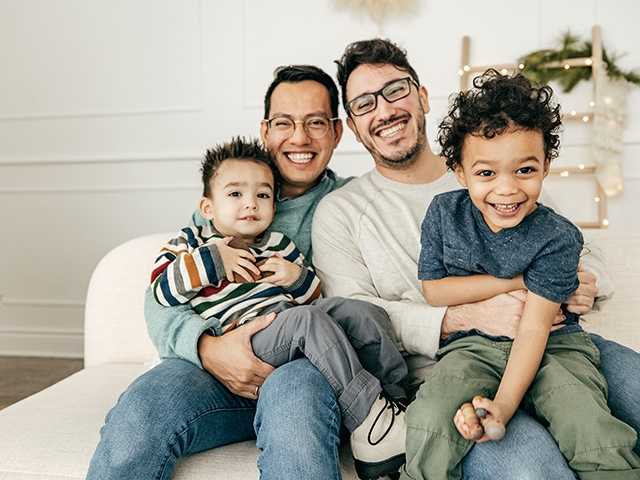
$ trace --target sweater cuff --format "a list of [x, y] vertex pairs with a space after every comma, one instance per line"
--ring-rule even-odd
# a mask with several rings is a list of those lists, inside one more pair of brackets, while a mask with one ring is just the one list
[[188, 325], [186, 329], [182, 331], [176, 342], [175, 351], [178, 357], [182, 358], [191, 362], [203, 370], [203, 367], [198, 352], [198, 342], [201, 336], [208, 331], [218, 337], [221, 333], [219, 323], [215, 317], [199, 324], [196, 323]]
[[209, 279], [211, 284], [216, 284], [220, 282], [226, 278], [226, 273], [223, 260], [220, 254], [219, 250], [215, 244], [211, 243], [205, 245], [209, 251], [212, 259], [215, 270], [215, 274], [217, 278], [213, 281], [215, 279]]
[[283, 289], [290, 293], [294, 292], [305, 284], [305, 282], [308, 276], [314, 274], [307, 268], [301, 266], [301, 271], [299, 276], [294, 283], [287, 287]]

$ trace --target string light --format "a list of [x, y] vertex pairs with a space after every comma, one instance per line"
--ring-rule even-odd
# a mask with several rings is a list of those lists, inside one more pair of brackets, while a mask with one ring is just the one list
[[582, 121], [586, 123], [587, 121], [588, 123], [590, 119], [588, 115], [584, 115], [582, 118]]
[[608, 219], [605, 218], [604, 220], [603, 218], [602, 225], [606, 227], [610, 224], [609, 223]]
[[581, 170], [584, 170], [585, 167], [584, 164], [579, 164], [578, 168]]
[[469, 72], [471, 68], [470, 67], [469, 65], [465, 65], [463, 68], [463, 69], [465, 72]]
[[595, 202], [598, 203], [600, 202], [600, 197], [596, 196], [594, 199]]
[[575, 117], [577, 114], [578, 113], [574, 110], [573, 109], [570, 113], [572, 117], [573, 116]]
[[592, 65], [593, 61], [592, 63], [592, 59], [589, 58], [585, 60], [585, 65], [589, 66]]
[[525, 68], [525, 65], [521, 63], [518, 65], [518, 67], [521, 71], [522, 70]]
[[459, 77], [460, 76], [463, 76], [464, 73], [462, 69], [461, 68], [458, 72]]
[[564, 172], [563, 170], [560, 174], [561, 177], [567, 177], [569, 176], [569, 172], [565, 170]]
[[595, 107], [595, 100], [594, 102], [593, 100], [589, 102], [589, 106], [592, 108]]
[[508, 72], [509, 71], [505, 68], [503, 68], [502, 70], [501, 68], [501, 73], [502, 75], [506, 75]]
[[565, 64], [564, 67], [565, 70], [567, 70], [571, 68], [572, 67], [568, 64]]

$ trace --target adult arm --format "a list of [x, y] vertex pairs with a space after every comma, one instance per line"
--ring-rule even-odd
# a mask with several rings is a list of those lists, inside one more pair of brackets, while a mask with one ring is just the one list
[[263, 381], [274, 370], [271, 366], [257, 358], [253, 353], [250, 342], [251, 336], [268, 325], [276, 316], [260, 317], [241, 327], [219, 336], [210, 335], [219, 323], [216, 319], [205, 320], [193, 311], [189, 305], [164, 307], [158, 303], [149, 287], [145, 296], [145, 318], [150, 337], [162, 358], [175, 357], [184, 359], [207, 371], [224, 384], [231, 392], [247, 398], [255, 398], [256, 387], [262, 385]]
[[[358, 222], [349, 218], [337, 202], [330, 195], [319, 204], [314, 217], [312, 231], [313, 263], [320, 278], [325, 296], [340, 296], [368, 301], [385, 309], [390, 318], [395, 332], [406, 352], [425, 355], [433, 359], [439, 346], [440, 332], [444, 308], [433, 307], [425, 303], [418, 286], [415, 271], [399, 272], [408, 285], [398, 289], [402, 293], [389, 296], [378, 291], [364, 260], [358, 244]], [[384, 261], [385, 251], [379, 251], [380, 261]]]

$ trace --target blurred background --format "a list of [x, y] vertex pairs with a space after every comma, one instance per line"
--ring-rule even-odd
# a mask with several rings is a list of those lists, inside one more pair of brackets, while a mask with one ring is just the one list
[[[91, 272], [101, 257], [116, 245], [140, 235], [172, 231], [187, 222], [200, 197], [199, 162], [206, 147], [238, 134], [257, 135], [263, 112], [263, 96], [276, 66], [297, 63], [316, 64], [335, 76], [334, 62], [350, 41], [380, 36], [389, 38], [408, 50], [409, 58], [430, 94], [431, 111], [427, 118], [429, 140], [433, 143], [438, 123], [446, 112], [449, 95], [459, 89], [463, 35], [470, 36], [470, 60], [476, 65], [510, 63], [533, 50], [556, 47], [567, 30], [589, 41], [593, 25], [600, 25], [603, 42], [609, 52], [627, 53], [616, 61], [624, 70], [640, 66], [640, 4], [635, 0], [588, 0], [468, 1], [422, 0], [393, 2], [381, 19], [365, 7], [375, 2], [323, 0], [271, 0], [267, 2], [244, 0], [0, 0], [0, 251], [0, 355], [82, 358], [84, 297]], [[640, 88], [631, 87], [625, 100], [626, 118], [622, 126], [620, 161], [624, 190], [607, 199], [607, 234], [623, 240], [613, 244], [619, 265], [640, 249], [634, 240], [640, 240]], [[598, 219], [594, 178], [573, 175], [553, 178], [548, 185], [561, 209], [577, 220]], [[592, 126], [578, 121], [566, 125], [558, 166], [590, 165]], [[373, 167], [370, 157], [347, 130], [330, 166], [342, 176], [359, 175]], [[569, 94], [560, 95], [564, 112], [589, 110], [593, 85], [585, 81]], [[624, 288], [636, 291], [640, 285], [625, 284]]]

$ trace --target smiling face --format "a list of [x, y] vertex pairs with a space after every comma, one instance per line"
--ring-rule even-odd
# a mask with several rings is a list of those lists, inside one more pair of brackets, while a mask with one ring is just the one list
[[490, 139], [471, 135], [466, 136], [462, 149], [462, 163], [454, 170], [460, 183], [468, 188], [472, 202], [480, 210], [486, 223], [493, 232], [517, 226], [528, 215], [534, 210], [541, 191], [543, 179], [548, 172], [549, 163], [546, 161], [542, 133], [538, 131], [507, 129], [505, 132]]
[[[338, 120], [332, 122], [328, 132], [323, 137], [316, 139], [309, 137], [301, 123], [297, 123], [294, 132], [290, 136], [282, 135], [267, 126], [263, 121], [261, 128], [261, 136], [264, 144], [274, 157], [276, 165], [281, 175], [282, 196], [293, 197], [300, 195], [316, 184], [319, 178], [324, 172], [341, 137], [343, 124]], [[323, 85], [315, 81], [307, 80], [299, 82], [284, 82], [278, 85], [272, 93], [269, 118], [286, 115], [296, 121], [301, 121], [314, 116], [322, 116], [328, 119], [333, 117], [331, 110], [329, 93]]]
[[239, 237], [251, 241], [265, 231], [272, 222], [274, 214], [274, 179], [270, 168], [262, 162], [243, 159], [226, 159], [220, 166], [210, 181], [211, 198], [203, 197], [200, 203], [200, 209], [203, 217], [211, 221], [218, 232], [225, 236]]
[[[425, 115], [429, 110], [427, 90], [423, 87], [417, 87], [411, 82], [411, 91], [408, 96], [391, 103], [387, 102], [382, 96], [377, 96], [377, 108], [361, 116], [350, 116], [347, 121], [358, 141], [364, 145], [379, 166], [394, 169], [406, 168], [414, 163], [426, 146]], [[388, 64], [381, 65], [361, 64], [349, 76], [346, 87], [347, 101], [349, 102], [363, 94], [377, 91], [393, 81], [407, 77], [408, 73]]]

